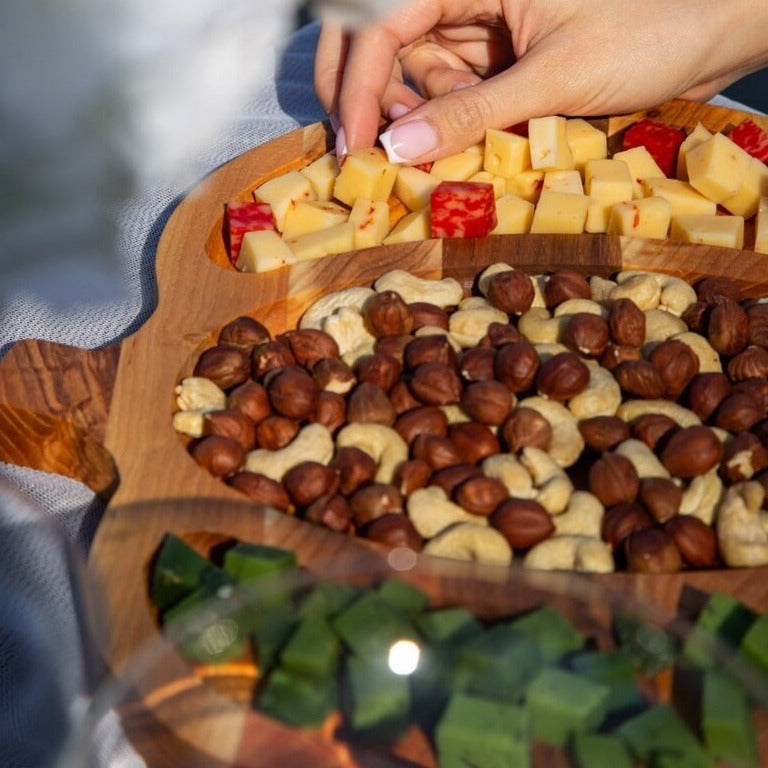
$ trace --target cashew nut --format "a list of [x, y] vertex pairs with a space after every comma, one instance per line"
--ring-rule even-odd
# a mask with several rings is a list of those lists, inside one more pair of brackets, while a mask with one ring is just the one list
[[322, 329], [323, 319], [343, 307], [361, 310], [366, 300], [375, 293], [372, 288], [360, 286], [343, 289], [323, 295], [306, 309], [299, 322], [299, 328], [307, 328]]
[[591, 299], [585, 299], [574, 298], [563, 301], [554, 308], [553, 313], [553, 317], [568, 316], [578, 313], [585, 313], [597, 315], [604, 318], [607, 317], [607, 309], [597, 302]]
[[499, 480], [503, 483], [510, 495], [517, 498], [534, 498], [537, 492], [533, 485], [533, 481], [530, 473], [517, 458], [514, 454], [506, 453], [500, 453], [489, 456], [482, 461], [481, 467], [485, 475]]
[[589, 279], [590, 292], [592, 300], [601, 304], [605, 304], [609, 303], [611, 293], [617, 285], [615, 281], [596, 275], [592, 275]]
[[486, 334], [489, 325], [494, 322], [507, 323], [509, 319], [505, 312], [489, 305], [479, 308], [460, 309], [452, 313], [449, 318], [449, 330], [452, 337], [463, 347], [475, 347]]
[[346, 357], [358, 350], [372, 350], [375, 343], [375, 338], [366, 328], [362, 314], [358, 309], [351, 307], [342, 307], [333, 313], [324, 317], [321, 323], [322, 330], [332, 336], [338, 345], [340, 355], [346, 362]]
[[460, 283], [453, 278], [431, 279], [421, 278], [403, 269], [396, 269], [385, 273], [378, 278], [374, 284], [375, 291], [380, 292], [391, 290], [396, 291], [406, 303], [421, 301], [427, 301], [442, 308], [457, 305], [463, 297], [464, 292]]
[[646, 324], [646, 328], [645, 341], [643, 347], [644, 352], [648, 350], [650, 346], [678, 335], [687, 331], [687, 325], [677, 316], [665, 310], [659, 309], [653, 309], [645, 312]]
[[733, 567], [754, 567], [768, 564], [768, 534], [761, 518], [766, 514], [761, 510], [765, 492], [761, 484], [755, 481], [740, 482], [728, 488], [716, 514], [716, 530], [720, 552], [726, 565]]
[[288, 470], [305, 460], [312, 460], [326, 465], [330, 462], [334, 453], [333, 439], [329, 430], [321, 424], [312, 423], [303, 427], [288, 445], [278, 450], [256, 449], [247, 453], [245, 461], [245, 469], [252, 472], [259, 473], [279, 482]]
[[534, 291], [534, 297], [531, 307], [546, 307], [547, 305], [544, 293], [544, 288], [549, 276], [546, 274], [531, 275], [531, 279], [533, 283]]
[[640, 478], [649, 477], [662, 477], [669, 478], [670, 474], [652, 450], [642, 441], [634, 438], [630, 438], [621, 442], [614, 450], [614, 452], [628, 459], [632, 463]]
[[540, 361], [543, 362], [555, 355], [563, 352], [570, 351], [566, 345], [555, 342], [540, 342], [533, 345], [539, 357]]
[[[489, 300], [483, 296], [469, 296], [462, 299], [457, 306], [457, 310], [482, 309], [493, 307]], [[505, 322], [507, 319], [506, 314], [505, 316]]]
[[723, 483], [716, 468], [706, 473], [694, 477], [683, 491], [682, 497], [678, 513], [682, 515], [692, 515], [698, 518], [708, 525], [712, 525], [714, 520], [716, 510], [721, 500], [723, 489]]
[[513, 552], [506, 538], [496, 529], [471, 522], [453, 524], [425, 543], [423, 552], [428, 555], [492, 565], [508, 566], [512, 563]]
[[572, 482], [567, 474], [546, 451], [527, 445], [520, 454], [520, 461], [530, 474], [534, 485], [537, 490], [535, 498], [552, 515], [559, 515], [566, 509], [574, 489]]
[[567, 408], [578, 419], [583, 419], [595, 416], [614, 416], [622, 400], [621, 388], [611, 372], [593, 361], [588, 361], [589, 379], [586, 388], [569, 399]]
[[681, 427], [697, 425], [702, 422], [692, 410], [672, 401], [656, 399], [636, 399], [625, 401], [616, 409], [616, 415], [628, 423], [643, 415], [650, 414], [661, 414], [669, 417]]
[[575, 463], [584, 449], [584, 440], [579, 430], [577, 419], [566, 406], [556, 401], [537, 396], [531, 396], [520, 401], [519, 406], [532, 408], [545, 417], [552, 427], [552, 435], [549, 445], [548, 452], [558, 465], [562, 467], [568, 467]]
[[646, 311], [657, 308], [661, 297], [661, 286], [652, 274], [636, 272], [631, 273], [625, 272], [617, 275], [617, 285], [610, 291], [609, 300], [615, 300], [619, 298], [631, 298], [641, 310]]
[[722, 362], [719, 354], [710, 344], [708, 340], [700, 334], [690, 331], [685, 331], [671, 337], [687, 344], [697, 356], [699, 360], [699, 372], [722, 372]]
[[355, 423], [346, 424], [336, 435], [336, 446], [341, 447], [351, 446], [359, 448], [372, 457], [377, 462], [377, 470], [375, 478], [377, 482], [391, 483], [398, 466], [408, 458], [408, 445], [394, 429], [385, 425], [370, 423]]
[[439, 406], [440, 410], [442, 410], [446, 417], [448, 424], [464, 423], [472, 420], [470, 417], [459, 404], [451, 403]]
[[695, 291], [687, 282], [680, 278], [664, 273], [633, 270], [627, 270], [617, 276], [619, 283], [637, 275], [650, 275], [656, 280], [662, 290], [659, 299], [659, 308], [680, 316], [691, 304], [695, 303], [697, 299]]
[[414, 332], [414, 336], [418, 337], [423, 336], [439, 335], [444, 336], [453, 349], [458, 353], [462, 350], [462, 346], [454, 336], [447, 330], [439, 326], [425, 325], [420, 327]]
[[606, 543], [593, 537], [573, 535], [551, 536], [540, 542], [530, 549], [523, 561], [524, 567], [543, 570], [572, 570], [599, 573], [609, 573], [616, 570], [610, 546]]
[[601, 536], [602, 520], [605, 510], [603, 505], [595, 495], [588, 491], [576, 490], [572, 494], [566, 509], [562, 514], [553, 517], [555, 528], [554, 536], [559, 536], [568, 534], [586, 536], [599, 539]]
[[183, 410], [173, 414], [172, 421], [172, 425], [175, 431], [189, 436], [197, 439], [203, 435], [204, 421], [205, 410]]
[[225, 408], [227, 398], [225, 393], [219, 386], [209, 379], [202, 377], [193, 376], [185, 378], [175, 387], [176, 401], [177, 407], [183, 411], [202, 411], [219, 410]]
[[554, 318], [546, 307], [532, 307], [520, 315], [518, 322], [518, 330], [533, 343], [542, 343], [561, 342], [567, 321], [565, 317]]
[[407, 500], [407, 515], [421, 536], [430, 539], [453, 524], [460, 523], [470, 523], [479, 527], [484, 527], [488, 525], [487, 518], [471, 514], [448, 498], [444, 490], [440, 486], [431, 485], [412, 491]]

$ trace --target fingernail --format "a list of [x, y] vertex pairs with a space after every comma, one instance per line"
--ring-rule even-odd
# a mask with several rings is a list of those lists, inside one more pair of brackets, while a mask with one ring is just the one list
[[401, 103], [393, 103], [390, 107], [388, 111], [388, 115], [391, 120], [396, 120], [408, 114], [411, 110], [405, 105]]
[[451, 89], [452, 91], [456, 91], [471, 87], [477, 84], [474, 82], [457, 82]]
[[337, 134], [341, 126], [341, 122], [338, 112], [334, 111], [329, 114], [329, 120], [332, 130]]
[[437, 136], [432, 126], [424, 120], [413, 120], [382, 133], [379, 138], [387, 154], [389, 161], [395, 163], [407, 162], [423, 155], [435, 149], [437, 145]]
[[343, 126], [340, 125], [336, 133], [336, 150], [337, 162], [342, 163], [348, 152], [346, 141], [345, 131]]

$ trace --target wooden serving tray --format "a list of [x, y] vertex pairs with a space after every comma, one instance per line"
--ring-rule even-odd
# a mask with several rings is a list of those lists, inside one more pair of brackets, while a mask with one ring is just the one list
[[[158, 633], [146, 592], [147, 566], [164, 533], [212, 531], [224, 536], [293, 547], [303, 563], [362, 562], [373, 568], [382, 558], [381, 550], [284, 516], [247, 507], [241, 495], [198, 468], [171, 426], [174, 388], [181, 376], [189, 374], [200, 351], [213, 342], [221, 326], [242, 314], [252, 314], [276, 333], [294, 325], [306, 306], [325, 292], [352, 285], [371, 284], [382, 272], [400, 267], [425, 277], [453, 276], [467, 285], [485, 265], [502, 260], [535, 273], [568, 266], [605, 276], [622, 269], [660, 270], [694, 281], [710, 274], [732, 278], [747, 295], [768, 295], [768, 258], [755, 252], [599, 235], [562, 236], [532, 235], [492, 237], [480, 240], [427, 241], [339, 255], [264, 274], [240, 274], [228, 264], [223, 235], [224, 203], [249, 197], [252, 189], [267, 178], [306, 164], [327, 150], [331, 142], [327, 126], [315, 123], [244, 154], [210, 175], [174, 211], [162, 236], [157, 255], [158, 303], [149, 321], [122, 343], [94, 351], [35, 340], [19, 341], [0, 362], [0, 460], [69, 476], [84, 482], [108, 503], [90, 552], [90, 565], [104, 587], [110, 638], [104, 653], [109, 664], [118, 672], [141, 644]], [[594, 579], [674, 611], [684, 588], [727, 590], [757, 609], [768, 608], [768, 568], [649, 576], [618, 574]], [[714, 106], [677, 100], [643, 113], [597, 121], [615, 143], [626, 127], [644, 115], [691, 130], [699, 121], [712, 131], [723, 130], [749, 117], [768, 129], [768, 118]]]

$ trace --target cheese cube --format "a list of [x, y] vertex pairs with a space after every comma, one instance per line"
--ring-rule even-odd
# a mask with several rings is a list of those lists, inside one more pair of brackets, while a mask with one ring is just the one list
[[503, 177], [484, 170], [481, 170], [470, 177], [467, 181], [486, 183], [491, 185], [494, 189], [494, 194], [495, 198], [501, 197], [502, 195], [506, 194], [506, 184], [507, 180]]
[[659, 178], [665, 175], [654, 158], [643, 145], [629, 149], [617, 152], [613, 154], [613, 159], [621, 160], [627, 164], [633, 181], [633, 197], [636, 199], [644, 197], [642, 181], [648, 178]]
[[277, 229], [282, 232], [286, 215], [293, 204], [300, 201], [316, 200], [316, 195], [308, 178], [295, 170], [284, 173], [265, 182], [255, 189], [253, 194], [256, 201], [268, 203], [271, 205]]
[[754, 251], [768, 254], [768, 195], [760, 199], [755, 221], [755, 238]]
[[373, 200], [386, 201], [392, 192], [398, 169], [397, 165], [389, 162], [383, 148], [374, 147], [366, 149], [354, 149], [349, 152], [334, 185], [334, 198], [351, 207], [358, 197]]
[[740, 249], [743, 247], [744, 233], [744, 220], [742, 216], [726, 215], [705, 215], [687, 214], [689, 215], [672, 216], [670, 228], [670, 239], [691, 243], [696, 243]]
[[594, 159], [586, 161], [584, 188], [586, 193], [589, 197], [589, 203], [585, 227], [586, 232], [606, 232], [611, 209], [615, 203], [631, 200], [633, 196], [633, 181], [627, 164], [620, 160], [608, 159]]
[[291, 249], [278, 233], [272, 230], [250, 231], [244, 235], [235, 268], [243, 272], [263, 272], [272, 270], [286, 265], [295, 263], [296, 259]]
[[750, 156], [748, 159], [740, 190], [733, 196], [725, 200], [720, 204], [731, 213], [748, 218], [752, 217], [757, 211], [761, 197], [768, 195], [768, 168], [761, 160]]
[[540, 194], [543, 186], [544, 172], [537, 170], [527, 170], [507, 179], [506, 188], [506, 193], [518, 196], [524, 199], [534, 203], [538, 200]]
[[703, 214], [714, 215], [717, 208], [716, 204], [696, 191], [688, 182], [675, 179], [662, 178], [643, 179], [642, 185], [645, 196], [657, 196], [665, 198], [671, 204], [672, 216], [691, 214]]
[[581, 174], [578, 170], [572, 169], [567, 170], [551, 170], [544, 173], [542, 189], [547, 190], [552, 190], [577, 194], [584, 194], [584, 189]]
[[726, 136], [720, 133], [716, 133], [711, 137], [687, 152], [686, 161], [689, 183], [704, 196], [716, 203], [720, 203], [736, 194], [740, 189], [747, 166], [749, 155]]
[[384, 239], [383, 244], [388, 245], [398, 243], [419, 241], [429, 239], [431, 234], [431, 225], [430, 208], [428, 206], [423, 209], [412, 212], [401, 218]]
[[483, 168], [483, 155], [475, 146], [465, 151], [436, 160], [433, 164], [430, 173], [440, 181], [465, 181]]
[[533, 203], [515, 195], [506, 194], [496, 200], [497, 224], [490, 234], [520, 234], [527, 233], [530, 229], [535, 207]]
[[347, 220], [349, 215], [349, 209], [332, 201], [299, 201], [290, 206], [286, 213], [282, 233], [284, 238], [291, 239], [316, 231], [328, 228]]
[[434, 176], [423, 170], [411, 166], [401, 165], [398, 170], [393, 189], [394, 195], [411, 211], [420, 210], [429, 204], [432, 191], [441, 181]]
[[562, 169], [570, 169], [575, 167], [573, 155], [567, 140], [566, 125], [566, 119], [561, 116], [555, 115], [530, 119], [528, 125], [531, 160], [531, 168], [539, 170]]
[[358, 198], [349, 215], [349, 220], [355, 227], [354, 233], [355, 247], [359, 249], [380, 245], [390, 229], [390, 211], [388, 203], [380, 201], [372, 201]]
[[297, 261], [305, 261], [323, 257], [332, 254], [355, 250], [355, 225], [347, 221], [324, 230], [309, 233], [300, 237], [286, 241], [292, 250]]
[[712, 133], [699, 122], [693, 130], [683, 141], [679, 148], [676, 171], [676, 178], [688, 181], [687, 164], [686, 159], [688, 151], [712, 137]]
[[333, 196], [333, 190], [336, 178], [340, 172], [340, 168], [335, 154], [330, 153], [326, 153], [299, 171], [309, 180], [312, 187], [318, 200], [330, 200]]
[[666, 238], [671, 218], [671, 207], [668, 201], [660, 197], [648, 197], [637, 200], [621, 202], [614, 204], [611, 209], [607, 229], [608, 234], [620, 235], [639, 238], [653, 238], [662, 239]]
[[508, 178], [531, 167], [530, 147], [528, 138], [510, 132], [497, 129], [486, 129], [483, 169], [496, 175]]
[[592, 159], [601, 159], [607, 157], [607, 134], [582, 118], [572, 118], [566, 120], [566, 137], [573, 157], [574, 167], [583, 172], [586, 161]]
[[542, 191], [535, 209], [530, 229], [530, 233], [555, 233], [578, 234], [583, 232], [589, 204], [589, 196], [548, 190]]

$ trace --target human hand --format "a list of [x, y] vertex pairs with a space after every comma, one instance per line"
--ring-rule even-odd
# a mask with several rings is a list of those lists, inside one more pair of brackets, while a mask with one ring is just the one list
[[341, 156], [350, 148], [375, 144], [382, 114], [393, 121], [381, 140], [392, 160], [424, 162], [455, 152], [482, 139], [487, 127], [502, 128], [538, 115], [559, 114], [588, 116], [636, 111], [675, 97], [706, 99], [743, 75], [768, 63], [768, 49], [760, 32], [768, 21], [768, 6], [761, 0], [728, 5], [707, 0], [627, 0], [619, 5], [611, 0], [485, 0], [470, 4], [461, 0], [413, 0], [350, 34], [336, 24], [324, 24], [316, 56], [315, 85], [320, 101], [339, 122], [337, 148]]

